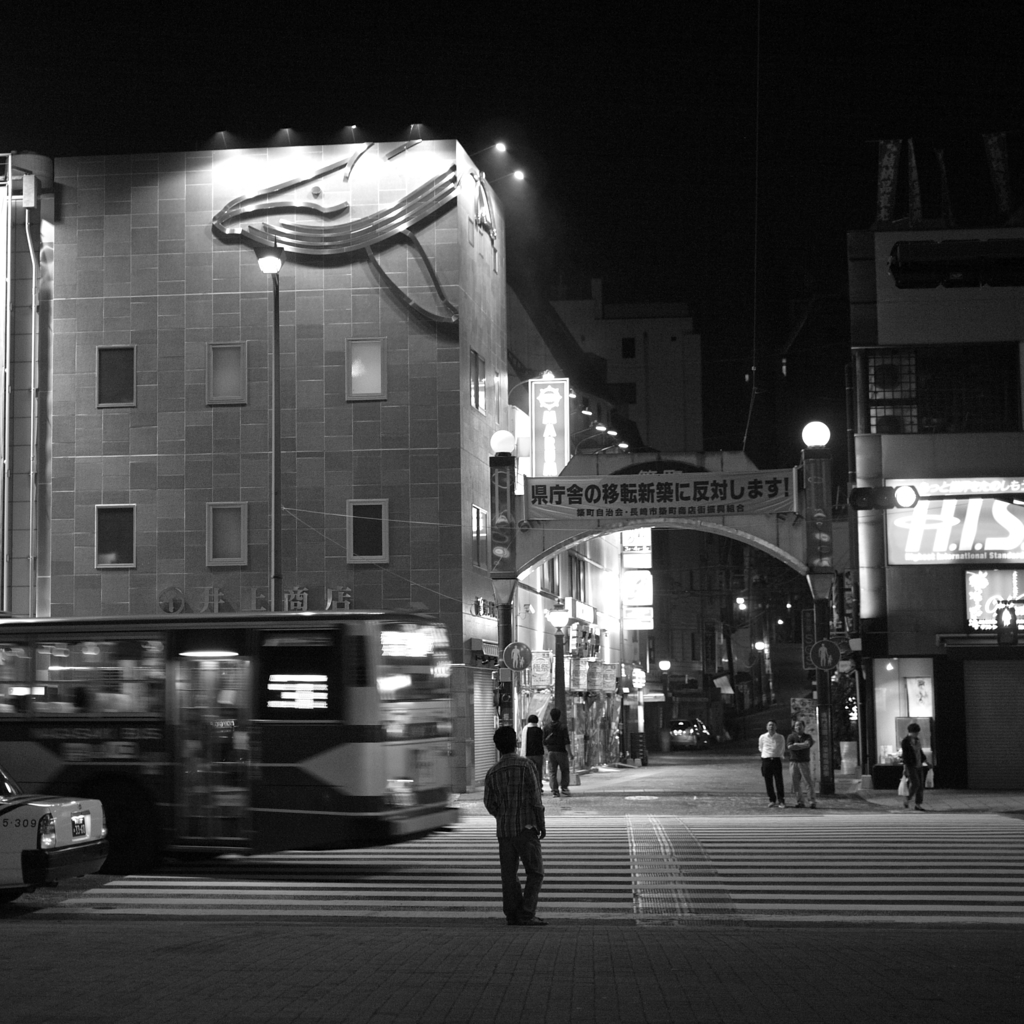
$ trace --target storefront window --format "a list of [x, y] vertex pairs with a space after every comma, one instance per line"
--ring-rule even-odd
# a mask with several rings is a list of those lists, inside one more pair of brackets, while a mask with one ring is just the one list
[[901, 744], [907, 721], [914, 718], [922, 723], [935, 717], [933, 662], [931, 658], [892, 658], [873, 658], [875, 725], [877, 748], [877, 764], [896, 764], [901, 762]]

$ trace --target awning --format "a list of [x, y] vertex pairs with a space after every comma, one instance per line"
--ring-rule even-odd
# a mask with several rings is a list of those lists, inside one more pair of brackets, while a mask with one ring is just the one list
[[498, 659], [499, 651], [497, 642], [479, 638], [469, 638], [469, 647], [471, 651], [479, 653], [486, 657]]
[[734, 692], [733, 688], [727, 675], [725, 675], [713, 678], [714, 685], [715, 684], [723, 694], [733, 694]]

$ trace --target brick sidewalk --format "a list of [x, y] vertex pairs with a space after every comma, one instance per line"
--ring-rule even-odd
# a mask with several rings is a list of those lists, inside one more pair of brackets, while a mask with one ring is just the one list
[[263, 1024], [335, 1022], [366, 1024], [667, 1024], [684, 1021], [699, 1024], [864, 1024], [865, 1020], [940, 1023], [1016, 1020], [1024, 993], [1020, 964], [1024, 961], [1024, 932], [1012, 929], [934, 931], [901, 927], [894, 915], [892, 928], [778, 931], [748, 927], [652, 928], [564, 925], [522, 930], [445, 921], [429, 926], [362, 923], [340, 925], [141, 921], [123, 922], [42, 922], [28, 918], [3, 924], [6, 972], [0, 1018], [3, 1024], [52, 1024], [69, 1020], [84, 1024]]

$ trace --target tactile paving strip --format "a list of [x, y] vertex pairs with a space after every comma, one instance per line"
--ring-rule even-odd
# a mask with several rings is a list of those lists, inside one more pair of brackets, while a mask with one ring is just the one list
[[[629, 816], [627, 822], [634, 889], [634, 908], [639, 924], [675, 924], [713, 919], [737, 920], [738, 916], [729, 893], [724, 886], [717, 888], [710, 884], [717, 880], [717, 874], [698, 841], [686, 826], [684, 819]], [[690, 888], [689, 880], [702, 882], [700, 888]]]

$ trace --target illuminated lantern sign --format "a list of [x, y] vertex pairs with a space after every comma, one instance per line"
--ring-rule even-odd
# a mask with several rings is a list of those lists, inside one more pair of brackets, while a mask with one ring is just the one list
[[1024, 603], [1020, 588], [1024, 581], [1022, 571], [1015, 569], [992, 569], [969, 570], [965, 574], [966, 605], [967, 613], [967, 631], [973, 633], [994, 633], [997, 628], [998, 611], [1008, 603]]
[[[995, 479], [903, 480], [886, 482], [895, 486], [905, 483], [913, 485], [921, 496], [914, 508], [885, 511], [888, 565], [947, 564], [961, 562], [1024, 562], [1024, 507], [1011, 503], [1016, 496], [1024, 496], [1024, 480], [1016, 478]], [[967, 495], [972, 494], [1007, 494], [1005, 499], [986, 497], [952, 497], [943, 495]]]
[[531, 379], [529, 383], [532, 450], [532, 461], [534, 473], [545, 477], [558, 476], [567, 464], [570, 457], [569, 404], [569, 380], [565, 378]]

